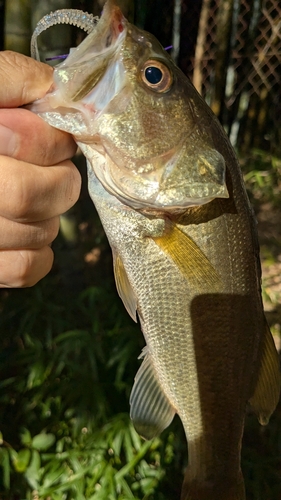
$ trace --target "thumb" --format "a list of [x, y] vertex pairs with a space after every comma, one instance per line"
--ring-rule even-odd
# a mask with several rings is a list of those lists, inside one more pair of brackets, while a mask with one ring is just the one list
[[45, 64], [41, 63], [21, 54], [10, 51], [0, 52], [0, 72], [1, 76], [0, 97], [0, 107], [10, 108], [24, 105], [44, 96], [52, 84], [52, 77], [53, 71], [51, 67]]

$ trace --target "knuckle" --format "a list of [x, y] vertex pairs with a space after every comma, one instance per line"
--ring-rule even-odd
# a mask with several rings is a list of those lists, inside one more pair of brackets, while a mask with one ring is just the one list
[[[14, 248], [22, 249], [26, 249], [39, 250], [50, 244], [54, 241], [58, 234], [60, 225], [60, 221], [58, 216], [53, 218], [33, 223], [16, 223], [16, 226], [18, 228], [16, 236], [10, 236], [10, 239], [13, 243]], [[11, 226], [10, 234], [12, 230], [15, 226]], [[15, 233], [15, 229], [13, 232]]]
[[27, 287], [32, 285], [34, 258], [34, 253], [27, 251], [18, 251], [17, 268], [17, 277], [16, 279], [17, 283], [16, 287]]
[[52, 266], [53, 260], [53, 253], [51, 249], [46, 247], [40, 250], [43, 251], [19, 251], [18, 255], [16, 285], [16, 287], [24, 288], [33, 286], [49, 272]]
[[18, 178], [16, 183], [14, 183], [13, 188], [13, 196], [10, 197], [10, 211], [13, 215], [14, 221], [23, 221], [28, 220], [32, 209], [33, 205], [32, 189], [29, 189], [25, 182], [24, 182], [22, 178]]
[[[40, 124], [41, 125], [37, 132], [36, 137], [34, 137], [33, 142], [34, 145], [37, 145], [36, 149], [34, 153], [34, 162], [39, 165], [44, 166], [48, 166], [53, 164], [53, 160], [52, 158], [53, 154], [52, 149], [48, 143], [43, 140], [43, 134], [42, 134], [45, 124], [44, 125]], [[38, 145], [40, 145], [39, 149]]]
[[35, 250], [9, 250], [0, 252], [0, 287], [3, 288], [9, 287], [10, 288], [21, 288], [30, 287], [34, 285], [45, 276], [51, 270], [54, 258], [53, 250], [48, 246], [43, 247], [43, 248]]
[[60, 220], [58, 216], [53, 218], [46, 221], [44, 222], [46, 223], [45, 234], [44, 243], [47, 245], [53, 242], [57, 236], [59, 231], [60, 225]]

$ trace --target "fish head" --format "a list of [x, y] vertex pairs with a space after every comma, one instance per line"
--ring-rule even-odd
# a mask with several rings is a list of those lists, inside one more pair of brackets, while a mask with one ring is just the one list
[[128, 205], [135, 209], [173, 211], [207, 203], [215, 198], [227, 198], [228, 194], [225, 182], [225, 160], [212, 143], [211, 124], [214, 117], [189, 80], [178, 68], [154, 36], [130, 24], [123, 16], [119, 8], [111, 0], [105, 5], [101, 18], [96, 27], [80, 45], [70, 53], [67, 59], [54, 70], [54, 86], [45, 97], [33, 105], [33, 109], [51, 124], [72, 134], [87, 157], [95, 174], [106, 190]]

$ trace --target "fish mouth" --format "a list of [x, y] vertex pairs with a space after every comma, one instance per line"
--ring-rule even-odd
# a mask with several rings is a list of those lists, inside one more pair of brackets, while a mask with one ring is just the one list
[[[205, 204], [216, 198], [227, 198], [228, 194], [225, 182], [225, 163], [223, 157], [215, 149], [208, 135], [202, 138], [201, 128], [197, 122], [198, 148], [190, 136], [180, 140], [172, 149], [161, 153], [153, 158], [136, 159], [134, 155], [131, 157], [132, 144], [127, 144], [122, 122], [122, 112], [126, 110], [132, 94], [134, 85], [128, 76], [128, 66], [125, 70], [126, 48], [125, 38], [132, 28], [123, 16], [120, 9], [110, 0], [105, 5], [102, 15], [94, 30], [87, 37], [54, 71], [54, 89], [43, 98], [32, 105], [32, 110], [42, 116], [49, 124], [73, 134], [78, 144], [87, 145], [85, 155], [91, 163], [92, 154], [86, 155], [91, 148], [103, 156], [103, 161], [92, 167], [104, 188], [124, 203], [132, 208], [141, 209], [170, 211]], [[115, 133], [119, 126], [125, 139], [127, 154], [112, 137], [112, 129], [115, 116], [118, 116]], [[97, 142], [102, 151], [97, 151]], [[144, 45], [150, 47], [150, 41]]]
[[[48, 113], [48, 122], [52, 122], [52, 112], [56, 121], [55, 112], [64, 115], [79, 112], [89, 126], [103, 110], [103, 113], [110, 102], [120, 91], [124, 85], [125, 73], [120, 56], [120, 51], [127, 32], [127, 21], [119, 8], [110, 0], [105, 5], [101, 17], [93, 31], [87, 36], [75, 50], [71, 50], [67, 58], [60, 64], [56, 66], [54, 73], [54, 83], [48, 94], [43, 98], [32, 104], [31, 110], [39, 114]], [[71, 124], [66, 123], [65, 125], [58, 127], [76, 135]], [[90, 135], [93, 130], [89, 130]]]

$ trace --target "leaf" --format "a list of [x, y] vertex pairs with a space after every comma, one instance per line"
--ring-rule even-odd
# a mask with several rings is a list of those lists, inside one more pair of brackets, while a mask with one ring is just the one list
[[9, 452], [11, 460], [13, 464], [17, 461], [18, 455], [17, 451], [15, 450], [11, 447], [9, 447]]
[[38, 361], [37, 363], [34, 363], [31, 367], [27, 383], [27, 388], [30, 389], [41, 385], [45, 380], [45, 367], [42, 361]]
[[120, 429], [116, 434], [114, 437], [112, 444], [112, 447], [114, 451], [115, 455], [120, 456], [121, 448], [123, 441], [125, 429]]
[[25, 428], [24, 428], [21, 433], [20, 437], [21, 439], [21, 443], [26, 446], [30, 446], [32, 442], [32, 438], [29, 430]]
[[5, 448], [1, 448], [0, 451], [0, 462], [2, 466], [3, 470], [3, 485], [8, 491], [10, 488], [10, 462], [9, 451]]
[[48, 489], [51, 487], [55, 486], [59, 478], [63, 475], [64, 471], [64, 469], [63, 465], [59, 462], [55, 460], [54, 460], [51, 467], [46, 470], [46, 466], [45, 468], [45, 472], [44, 479], [42, 487], [42, 491], [39, 492], [42, 494], [48, 493]]
[[136, 451], [139, 451], [141, 448], [144, 441], [140, 437], [135, 430], [133, 426], [134, 425], [130, 425], [130, 427], [129, 427], [132, 443]]
[[132, 491], [127, 482], [124, 478], [119, 478], [119, 487], [124, 495], [127, 495], [122, 498], [126, 498], [126, 500], [133, 499], [135, 499], [135, 497]]
[[39, 472], [41, 464], [40, 453], [36, 450], [32, 450], [31, 459], [29, 466], [26, 470], [24, 474], [25, 477], [30, 485], [33, 489], [37, 489], [38, 487], [39, 476]]
[[19, 451], [15, 460], [13, 460], [13, 464], [16, 471], [22, 473], [27, 469], [30, 459], [31, 453], [30, 449], [29, 449], [26, 448]]
[[36, 435], [32, 440], [32, 447], [40, 451], [42, 450], [46, 450], [51, 447], [54, 443], [56, 438], [54, 434], [48, 434], [43, 433]]

